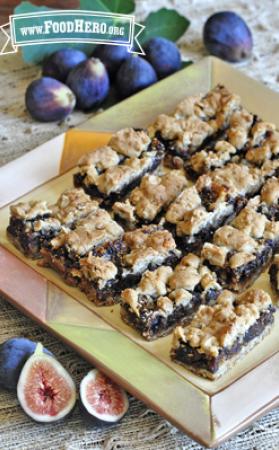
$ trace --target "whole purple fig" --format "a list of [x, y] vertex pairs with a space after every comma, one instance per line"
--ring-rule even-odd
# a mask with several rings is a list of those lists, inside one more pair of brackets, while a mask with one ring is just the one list
[[150, 63], [141, 57], [136, 55], [133, 55], [123, 63], [117, 73], [116, 82], [118, 92], [120, 96], [124, 98], [134, 94], [139, 91], [153, 84], [157, 81], [157, 76], [155, 71]]
[[77, 107], [82, 110], [89, 110], [101, 103], [108, 95], [110, 84], [108, 74], [104, 65], [98, 58], [90, 58], [76, 66], [69, 74], [66, 83], [75, 94], [77, 99]]
[[[0, 346], [0, 387], [2, 387], [11, 390], [16, 390], [18, 380], [22, 369], [26, 361], [34, 352], [36, 348], [36, 342], [35, 342], [23, 337], [13, 337], [4, 342]], [[44, 347], [44, 352], [49, 355], [54, 356]]]
[[32, 117], [37, 120], [43, 122], [49, 122], [63, 120], [73, 111], [76, 101], [75, 96], [68, 86], [55, 79], [48, 77], [43, 77], [33, 81], [27, 88], [25, 96], [25, 101], [27, 109]]
[[42, 75], [54, 78], [60, 81], [65, 81], [71, 69], [81, 62], [86, 60], [87, 58], [86, 54], [79, 50], [71, 48], [66, 48], [57, 51], [51, 55], [43, 62], [42, 71]]
[[157, 74], [160, 79], [165, 77], [175, 72], [181, 68], [181, 56], [179, 51], [175, 43], [169, 40], [162, 37], [154, 37], [145, 44], [144, 49], [146, 54], [146, 58], [153, 67]]
[[253, 44], [252, 33], [243, 19], [235, 13], [231, 11], [225, 11], [216, 13], [209, 17], [204, 26], [203, 33], [203, 38], [204, 44], [209, 53], [230, 62], [240, 62], [247, 58], [251, 55]]
[[105, 66], [111, 78], [115, 76], [117, 71], [122, 63], [130, 56], [126, 46], [112, 45], [108, 45], [102, 44], [104, 45], [98, 45], [93, 52], [93, 56], [101, 60]]

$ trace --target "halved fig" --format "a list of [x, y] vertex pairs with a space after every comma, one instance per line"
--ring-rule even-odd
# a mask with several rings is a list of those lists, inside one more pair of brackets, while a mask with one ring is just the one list
[[[26, 361], [34, 352], [36, 348], [37, 343], [23, 337], [13, 337], [4, 342], [0, 346], [0, 387], [7, 389], [16, 391], [19, 378], [22, 369]], [[52, 356], [51, 352], [44, 347], [43, 351], [48, 354]]]
[[64, 367], [54, 358], [44, 353], [42, 345], [39, 342], [34, 353], [26, 362], [20, 375], [17, 387], [17, 395], [21, 406], [27, 415], [37, 422], [53, 422], [62, 419], [68, 415], [73, 408], [76, 402], [76, 388], [73, 380]]
[[125, 415], [128, 409], [129, 405], [128, 397], [125, 391], [102, 373], [96, 369], [92, 369], [82, 380], [80, 386], [80, 392], [81, 410], [85, 418], [93, 423], [104, 424], [116, 423]]

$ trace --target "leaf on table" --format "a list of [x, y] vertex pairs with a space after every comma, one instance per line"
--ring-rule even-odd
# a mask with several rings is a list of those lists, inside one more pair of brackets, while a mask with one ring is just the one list
[[[87, 55], [91, 55], [95, 46], [93, 44], [79, 43], [74, 44], [70, 43], [58, 43], [56, 44], [30, 45], [21, 47], [22, 56], [24, 61], [27, 63], [35, 64], [39, 63], [48, 56], [54, 52], [63, 48], [68, 47], [75, 48], [84, 51]], [[42, 6], [36, 6], [26, 0], [17, 6], [14, 10], [14, 14], [19, 14], [39, 12], [48, 11], [55, 11], [55, 9]]]
[[189, 20], [174, 10], [163, 8], [159, 10], [150, 14], [149, 15], [142, 24], [146, 27], [141, 34], [140, 39], [141, 42], [145, 42], [151, 38], [158, 36], [166, 38], [172, 41], [177, 41], [184, 33], [188, 28], [190, 24]]
[[134, 12], [135, 6], [135, 0], [93, 0], [95, 1], [89, 0], [80, 0], [80, 9], [83, 10], [95, 11], [110, 12], [122, 14], [130, 14]]

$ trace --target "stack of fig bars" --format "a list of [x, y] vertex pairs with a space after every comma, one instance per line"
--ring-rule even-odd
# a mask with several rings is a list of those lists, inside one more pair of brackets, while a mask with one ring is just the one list
[[62, 276], [66, 283], [77, 287], [97, 306], [111, 305], [120, 302], [121, 318], [146, 340], [153, 340], [174, 332], [170, 358], [199, 375], [212, 379], [221, 375], [268, 333], [273, 323], [275, 308], [269, 295], [261, 289], [246, 290], [271, 263], [270, 276], [275, 294], [279, 292], [279, 263], [278, 255], [272, 260], [279, 248], [279, 136], [274, 125], [263, 121], [242, 107], [239, 96], [230, 93], [225, 87], [219, 85], [203, 96], [188, 97], [178, 104], [172, 115], [161, 114], [147, 129], [122, 129], [113, 135], [107, 145], [87, 154], [80, 160], [78, 169], [74, 176], [74, 186], [62, 194], [53, 205], [43, 200], [13, 205], [7, 233], [14, 245], [29, 258], [40, 258], [39, 264], [52, 268]]

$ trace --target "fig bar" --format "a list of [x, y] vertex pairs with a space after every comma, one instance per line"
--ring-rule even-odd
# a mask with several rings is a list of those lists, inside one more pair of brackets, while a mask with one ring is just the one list
[[181, 251], [177, 249], [175, 241], [169, 231], [163, 229], [157, 225], [150, 225], [126, 232], [123, 236], [120, 248], [116, 255], [116, 262], [121, 270], [121, 288], [123, 289], [138, 282], [143, 272], [147, 270], [154, 270], [162, 264], [174, 266], [177, 262], [181, 255]]
[[228, 126], [229, 120], [234, 111], [240, 109], [240, 97], [229, 92], [225, 87], [218, 85], [203, 97], [199, 96], [190, 96], [185, 98], [176, 108], [173, 115], [160, 114], [155, 121], [149, 128], [150, 134], [155, 136], [164, 143], [167, 151], [171, 155], [180, 157], [186, 159], [193, 153], [213, 139], [216, 139], [221, 132]]
[[279, 154], [279, 134], [276, 130], [274, 124], [261, 121], [257, 121], [254, 125], [251, 131], [251, 137], [247, 146], [245, 156], [246, 161], [250, 164], [260, 167], [269, 160], [278, 160]]
[[121, 316], [123, 320], [141, 334], [145, 339], [150, 340], [169, 334], [176, 325], [189, 321], [194, 312], [202, 304], [209, 304], [214, 303], [221, 286], [217, 283], [215, 274], [202, 264], [200, 258], [192, 254], [187, 254], [174, 269], [163, 265], [154, 271], [147, 271], [143, 274], [138, 286], [134, 289], [129, 288], [124, 290], [121, 294]]
[[79, 286], [86, 294], [91, 301], [98, 305], [105, 305], [114, 303], [119, 301], [120, 292], [128, 286], [133, 286], [140, 280], [142, 273], [147, 270], [152, 271], [162, 264], [167, 265], [174, 266], [177, 262], [181, 254], [179, 250], [176, 249], [176, 245], [171, 233], [156, 226], [153, 225], [140, 228], [130, 232], [126, 232], [121, 239], [110, 243], [97, 250], [95, 257], [91, 252], [88, 257], [82, 260], [80, 265], [81, 267], [79, 271], [75, 270], [71, 271], [72, 276], [79, 280]]
[[143, 175], [156, 169], [164, 155], [164, 145], [156, 138], [151, 139], [145, 131], [131, 128], [127, 128], [119, 131], [112, 136], [107, 146], [98, 149], [82, 157], [79, 163], [79, 172], [74, 175], [74, 183], [76, 187], [82, 187], [90, 196], [100, 198], [107, 206], [120, 199], [139, 183]]
[[221, 169], [215, 169], [213, 172], [200, 176], [194, 186], [184, 189], [174, 202], [170, 206], [165, 215], [165, 226], [175, 233], [176, 239], [178, 244], [184, 252], [197, 250], [203, 245], [204, 241], [211, 240], [214, 231], [224, 223], [235, 216], [245, 205], [248, 197], [258, 192], [264, 181], [264, 177], [260, 169], [230, 163], [225, 167]]
[[279, 255], [277, 254], [276, 254], [272, 263], [269, 270], [270, 283], [273, 290], [276, 295], [277, 299], [279, 298]]
[[103, 218], [97, 227], [93, 225], [94, 216], [87, 221], [82, 223], [69, 233], [61, 233], [48, 244], [42, 251], [44, 258], [44, 264], [53, 268], [60, 273], [69, 284], [78, 286], [87, 296], [93, 302], [98, 305], [106, 305], [115, 303], [122, 289], [138, 282], [142, 273], [147, 269], [153, 270], [162, 264], [175, 265], [180, 255], [180, 251], [176, 249], [176, 245], [171, 233], [156, 226], [146, 226], [124, 234], [122, 228], [114, 222], [106, 211], [102, 210]]
[[243, 109], [235, 112], [230, 119], [230, 126], [224, 131], [223, 135], [215, 142], [209, 145], [193, 155], [185, 164], [186, 171], [189, 176], [194, 178], [215, 168], [222, 167], [229, 162], [242, 162], [251, 166], [261, 167], [268, 161], [278, 160], [279, 152], [279, 134], [276, 130], [274, 124], [263, 122]]
[[113, 241], [120, 238], [124, 232], [121, 226], [115, 222], [107, 211], [101, 208], [97, 209], [78, 222], [73, 230], [65, 228], [55, 237], [46, 243], [41, 251], [43, 258], [42, 264], [46, 266], [51, 267], [62, 274], [68, 282], [75, 284], [70, 275], [71, 268], [79, 268], [81, 258], [89, 254], [89, 252], [94, 250], [107, 242]]
[[214, 234], [212, 243], [204, 243], [201, 254], [205, 262], [212, 270], [216, 272], [218, 280], [224, 287], [239, 292], [248, 287], [263, 271], [269, 263], [275, 250], [277, 249], [279, 238], [279, 221], [273, 220], [278, 218], [279, 206], [278, 207], [279, 192], [279, 180], [276, 178], [271, 178], [266, 183], [261, 192], [261, 195], [250, 200], [247, 205], [232, 222], [230, 225], [226, 225], [218, 229]]
[[236, 360], [240, 359], [256, 345], [269, 333], [274, 320], [274, 308], [270, 297], [265, 291], [257, 289], [246, 292], [237, 298], [232, 292], [226, 290], [220, 293], [216, 304], [212, 306], [204, 305], [200, 306], [191, 323], [184, 327], [175, 328], [171, 353], [171, 358], [193, 372], [206, 378], [213, 380], [219, 377], [235, 365]]
[[229, 126], [216, 141], [208, 145], [201, 150], [193, 154], [187, 162], [186, 160], [185, 167], [188, 175], [192, 178], [196, 179], [198, 176], [216, 168], [225, 166], [229, 161], [238, 161], [243, 155], [245, 153], [246, 147], [250, 139], [250, 130], [257, 117], [254, 116], [244, 109], [240, 109], [239, 111], [234, 112], [229, 120]]
[[27, 256], [33, 258], [39, 258], [42, 245], [46, 242], [50, 240], [61, 231], [61, 226], [73, 227], [76, 221], [94, 211], [98, 208], [98, 203], [94, 201], [80, 189], [70, 189], [61, 194], [56, 204], [52, 205], [45, 201], [39, 201], [21, 202], [10, 207], [11, 215], [9, 225], [7, 229], [7, 235], [11, 242], [23, 253]]
[[112, 208], [116, 218], [121, 221], [125, 227], [132, 228], [136, 226], [159, 221], [164, 211], [169, 205], [189, 183], [186, 178], [183, 170], [172, 170], [160, 176], [153, 174], [145, 175], [142, 179], [140, 185], [133, 190], [127, 198], [127, 199], [121, 202], [115, 202]]

